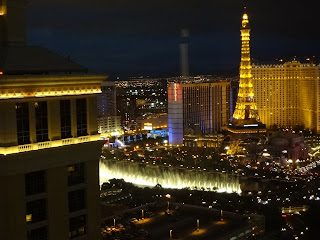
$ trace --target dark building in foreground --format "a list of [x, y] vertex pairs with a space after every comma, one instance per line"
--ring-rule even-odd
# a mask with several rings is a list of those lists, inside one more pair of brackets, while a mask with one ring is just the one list
[[91, 76], [86, 74], [86, 68], [66, 59], [60, 57], [45, 49], [38, 47], [30, 47], [25, 45], [24, 11], [25, 4], [24, 0], [1, 0], [0, 5], [0, 141], [0, 239], [34, 240], [73, 239], [100, 239], [99, 174], [99, 159], [101, 144], [97, 130], [97, 108], [96, 97], [101, 92], [100, 85], [106, 76]]

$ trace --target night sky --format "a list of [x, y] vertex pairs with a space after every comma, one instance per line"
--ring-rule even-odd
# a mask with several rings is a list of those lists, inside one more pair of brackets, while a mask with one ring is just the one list
[[[240, 59], [240, 25], [243, 5], [241, 1], [233, 0], [84, 0], [30, 0], [27, 8], [28, 14], [28, 44], [33, 45], [39, 45], [50, 49], [64, 56], [69, 56], [74, 60], [89, 68], [90, 72], [102, 72], [112, 76], [120, 76], [151, 75], [156, 76], [175, 75], [179, 74], [179, 56], [178, 47], [181, 28], [188, 28], [190, 32], [190, 71], [191, 75], [200, 74], [209, 74], [219, 70], [233, 70], [238, 68]], [[283, 57], [320, 55], [320, 18], [316, 0], [303, 1], [271, 0], [250, 0], [248, 4], [248, 12], [252, 30], [251, 45], [251, 57], [267, 60]]]

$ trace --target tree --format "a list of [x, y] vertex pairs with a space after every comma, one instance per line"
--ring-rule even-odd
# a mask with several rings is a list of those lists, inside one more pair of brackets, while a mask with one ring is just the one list
[[103, 152], [103, 156], [107, 159], [113, 159], [114, 155], [108, 150], [105, 149]]
[[144, 152], [145, 160], [150, 160], [150, 155], [151, 155], [150, 151], [146, 150]]
[[118, 149], [116, 150], [115, 151], [115, 155], [116, 159], [120, 160], [124, 160], [126, 157], [123, 151], [119, 149]]
[[295, 125], [293, 128], [293, 130], [297, 132], [302, 131], [306, 128], [305, 127], [302, 123], [301, 125]]
[[133, 153], [132, 151], [130, 158], [131, 156], [131, 159], [136, 161], [139, 160], [139, 157], [136, 151], [134, 151]]
[[189, 167], [194, 165], [194, 160], [192, 156], [190, 155], [192, 154], [187, 154], [184, 158], [184, 164]]
[[278, 131], [279, 129], [277, 125], [278, 124], [274, 124], [269, 128], [273, 131]]

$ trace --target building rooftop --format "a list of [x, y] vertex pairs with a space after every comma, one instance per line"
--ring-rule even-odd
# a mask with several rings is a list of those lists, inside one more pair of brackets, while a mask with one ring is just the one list
[[78, 72], [87, 72], [87, 68], [84, 67], [70, 60], [60, 56], [46, 49], [41, 47], [25, 46], [8, 46], [6, 47], [0, 47], [0, 71], [6, 74], [34, 74], [55, 73]]

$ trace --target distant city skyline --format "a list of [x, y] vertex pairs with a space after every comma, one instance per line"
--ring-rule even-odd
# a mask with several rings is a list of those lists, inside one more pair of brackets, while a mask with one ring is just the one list
[[[154, 3], [142, 0], [137, 0], [134, 4], [127, 0], [101, 2], [97, 0], [91, 1], [73, 1], [66, 3], [62, 1], [41, 0], [31, 0], [27, 7], [28, 13], [28, 44], [43, 46], [72, 59], [89, 68], [90, 72], [104, 72], [112, 76], [120, 76], [155, 75], [159, 76], [179, 74], [179, 50], [180, 32], [182, 28], [188, 28], [190, 32], [189, 58], [191, 75], [202, 74], [208, 74], [221, 70], [238, 70], [240, 55], [239, 21], [241, 16], [243, 2], [239, 1], [182, 1], [178, 0], [174, 2], [166, 0]], [[320, 34], [317, 30], [320, 23], [316, 10], [313, 6], [314, 1], [302, 2], [294, 0], [290, 2], [273, 0], [266, 2], [248, 1], [248, 11], [251, 17], [252, 33], [252, 58], [267, 60], [283, 57], [307, 57], [320, 55], [318, 44], [320, 40]]]

